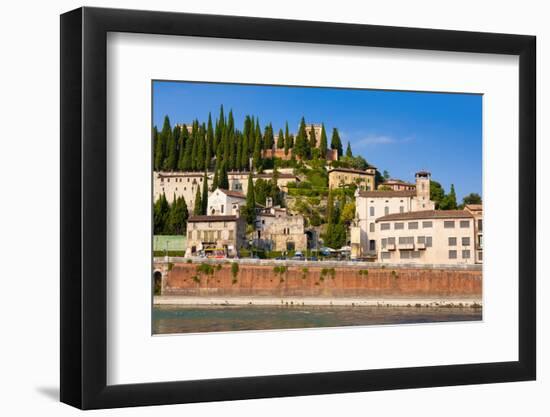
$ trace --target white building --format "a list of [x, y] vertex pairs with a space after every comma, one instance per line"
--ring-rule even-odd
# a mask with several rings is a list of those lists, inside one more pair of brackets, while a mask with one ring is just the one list
[[421, 171], [416, 174], [416, 190], [390, 191], [369, 191], [357, 190], [356, 195], [356, 215], [353, 227], [351, 229], [351, 237], [352, 257], [376, 257], [377, 253], [376, 238], [375, 234], [376, 228], [376, 220], [380, 217], [396, 213], [406, 213], [416, 211], [434, 210], [435, 206], [434, 202], [430, 200], [430, 173], [425, 171]]
[[246, 204], [246, 196], [239, 192], [237, 192], [218, 188], [208, 195], [207, 213], [209, 216], [216, 215], [239, 215], [240, 211], [240, 207]]

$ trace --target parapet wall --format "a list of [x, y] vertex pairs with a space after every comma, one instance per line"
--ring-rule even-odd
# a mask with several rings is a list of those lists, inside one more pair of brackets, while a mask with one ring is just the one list
[[385, 297], [400, 298], [472, 298], [481, 299], [482, 289], [482, 270], [471, 270], [446, 268], [442, 269], [371, 268], [355, 267], [324, 268], [320, 266], [298, 266], [258, 265], [238, 264], [238, 272], [234, 273], [230, 263], [218, 264], [210, 264], [206, 268], [200, 263], [169, 263], [163, 282], [162, 295], [258, 297], [350, 297], [377, 298]]

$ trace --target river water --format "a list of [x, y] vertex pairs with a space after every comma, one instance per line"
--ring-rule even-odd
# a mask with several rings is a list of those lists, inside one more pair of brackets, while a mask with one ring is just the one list
[[156, 305], [153, 309], [153, 334], [164, 334], [254, 330], [289, 329], [352, 326], [446, 322], [469, 321], [482, 320], [482, 308], [388, 307], [364, 306], [360, 307], [328, 306], [184, 306]]

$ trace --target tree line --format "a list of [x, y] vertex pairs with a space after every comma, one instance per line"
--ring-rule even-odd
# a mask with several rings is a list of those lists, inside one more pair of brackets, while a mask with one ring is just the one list
[[[210, 113], [207, 122], [201, 122], [197, 119], [192, 122], [190, 126], [178, 124], [172, 127], [168, 116], [165, 116], [161, 131], [154, 125], [153, 132], [154, 170], [159, 171], [214, 171], [217, 176], [217, 181], [223, 181], [227, 171], [261, 171], [265, 166], [263, 151], [275, 148], [284, 150], [285, 155], [290, 155], [294, 159], [309, 159], [313, 157], [326, 158], [328, 146], [324, 123], [321, 129], [318, 148], [316, 135], [312, 124], [308, 135], [304, 117], [302, 117], [297, 135], [290, 134], [287, 121], [284, 131], [280, 128], [276, 137], [271, 123], [261, 128], [259, 118], [249, 115], [245, 117], [242, 129], [236, 128], [232, 109], [226, 117], [222, 104], [217, 120], [213, 120]], [[342, 156], [342, 143], [337, 129], [333, 128], [330, 149], [338, 150], [338, 155]]]

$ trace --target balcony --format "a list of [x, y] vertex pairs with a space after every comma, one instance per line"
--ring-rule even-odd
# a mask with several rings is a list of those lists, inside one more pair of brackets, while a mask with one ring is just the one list
[[426, 248], [426, 244], [424, 243], [417, 243], [416, 245], [416, 249], [421, 250], [425, 250]]
[[394, 251], [396, 249], [396, 245], [394, 244], [389, 244], [389, 242], [386, 246], [386, 250], [390, 251]]
[[399, 243], [397, 247], [398, 247], [399, 250], [414, 250], [414, 243]]

